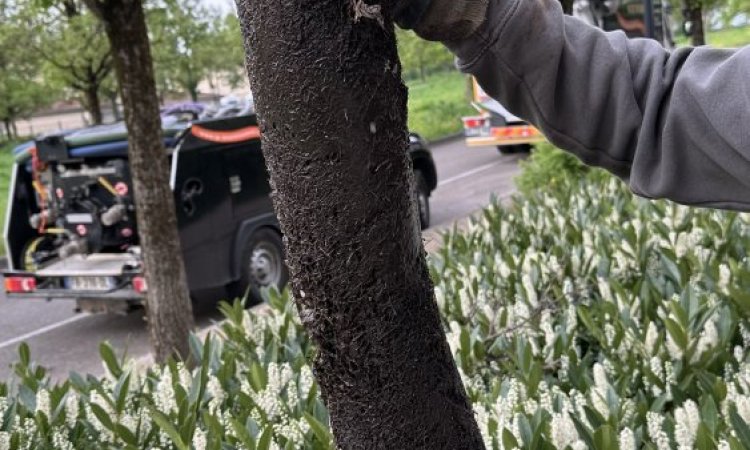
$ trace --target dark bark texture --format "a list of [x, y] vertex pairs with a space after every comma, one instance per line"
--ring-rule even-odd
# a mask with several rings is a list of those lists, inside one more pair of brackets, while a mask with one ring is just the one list
[[699, 5], [694, 7], [689, 10], [689, 19], [692, 23], [691, 38], [691, 45], [695, 47], [700, 46], [706, 45], [705, 37], [705, 33], [703, 21], [702, 7]]
[[248, 56], [248, 67], [263, 134], [263, 149], [271, 176], [275, 208], [284, 232], [293, 293], [300, 317], [319, 349], [313, 364], [329, 412], [338, 449], [484, 449], [482, 440], [443, 332], [426, 263], [416, 212], [411, 196], [413, 180], [407, 155], [406, 112], [407, 91], [402, 82], [388, 2], [381, 7], [350, 0], [237, 0]]
[[193, 323], [192, 309], [180, 247], [174, 201], [170, 187], [168, 162], [162, 142], [162, 131], [146, 24], [141, 0], [85, 0], [104, 22], [113, 51], [114, 65], [119, 85], [129, 139], [129, 161], [133, 182], [139, 234], [148, 286], [147, 305], [148, 327], [156, 361], [163, 361], [170, 356], [188, 357], [189, 352], [188, 339]]

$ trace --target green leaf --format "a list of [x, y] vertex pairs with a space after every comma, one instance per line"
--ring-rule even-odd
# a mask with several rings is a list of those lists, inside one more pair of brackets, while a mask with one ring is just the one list
[[591, 433], [587, 427], [581, 421], [574, 413], [569, 413], [580, 438], [586, 443], [587, 447], [592, 449], [595, 448], [594, 443], [594, 439]]
[[250, 375], [250, 382], [255, 392], [261, 392], [265, 387], [267, 382], [266, 377], [267, 375], [265, 370], [259, 363], [254, 361], [251, 366]]
[[89, 403], [91, 410], [96, 417], [103, 426], [112, 431], [114, 431], [114, 425], [110, 417], [104, 410], [101, 406], [95, 403]]
[[258, 442], [256, 449], [259, 450], [269, 450], [273, 434], [273, 429], [271, 426], [267, 426], [263, 432]]
[[533, 433], [530, 425], [526, 416], [522, 414], [518, 414], [516, 417], [517, 421], [518, 421], [519, 431], [524, 444], [528, 446], [532, 445], [533, 439]]
[[502, 437], [503, 447], [506, 449], [512, 449], [520, 447], [518, 442], [514, 435], [507, 428], [503, 428]]
[[729, 411], [730, 417], [730, 421], [735, 432], [740, 441], [746, 443], [750, 443], [750, 428], [747, 424], [737, 412], [736, 407], [732, 406]]
[[543, 369], [541, 364], [536, 361], [532, 362], [531, 369], [528, 373], [527, 383], [527, 387], [529, 396], [535, 395], [540, 382], [541, 382], [543, 375]]
[[710, 431], [711, 436], [716, 432], [719, 421], [719, 415], [717, 407], [714, 401], [712, 396], [706, 394], [705, 399], [702, 403], [701, 408], [701, 417], [703, 421]]
[[19, 354], [20, 363], [27, 367], [30, 365], [30, 350], [28, 345], [26, 342], [22, 342], [19, 346], [18, 350]]
[[687, 335], [684, 329], [678, 324], [673, 320], [669, 318], [665, 318], [664, 322], [668, 332], [677, 345], [684, 351], [688, 345], [688, 340]]
[[697, 430], [695, 445], [698, 450], [714, 450], [717, 446], [715, 442], [712, 437], [713, 434], [705, 423], [701, 422]]
[[328, 445], [331, 445], [333, 441], [333, 438], [327, 426], [318, 421], [314, 416], [306, 412], [304, 416], [306, 420], [310, 426], [314, 434], [319, 441]]
[[116, 400], [115, 404], [115, 408], [118, 413], [123, 412], [129, 391], [131, 375], [130, 373], [123, 373], [118, 381], [117, 385], [115, 387], [114, 393]]
[[[471, 360], [470, 356], [471, 352], [471, 343], [468, 328], [464, 326], [461, 329], [459, 339], [460, 337], [460, 353], [462, 364], [466, 370]], [[466, 314], [466, 312], [463, 313]]]
[[151, 407], [151, 414], [152, 418], [156, 423], [172, 440], [175, 446], [180, 450], [189, 450], [189, 448], [182, 439], [180, 434], [168, 417], [161, 412]]
[[99, 346], [99, 351], [100, 355], [108, 370], [115, 378], [119, 378], [122, 374], [122, 370], [118, 362], [114, 351], [111, 346], [108, 342], [102, 342]]
[[198, 337], [192, 332], [189, 336], [189, 345], [192, 356], [195, 362], [203, 360], [203, 345]]
[[668, 273], [678, 286], [682, 284], [682, 277], [679, 269], [677, 265], [674, 260], [667, 256], [667, 252], [663, 252], [659, 255]]
[[604, 425], [598, 428], [594, 434], [594, 447], [598, 450], [617, 450], [618, 448], [617, 436], [615, 432], [610, 425]]
[[136, 437], [128, 428], [121, 424], [117, 423], [118, 424], [114, 424], [115, 430], [114, 430], [116, 435], [127, 444], [137, 448], [139, 444], [138, 440]]
[[233, 418], [230, 418], [230, 422], [235, 432], [236, 436], [248, 450], [255, 450], [256, 446], [255, 441], [251, 435], [246, 427], [239, 421]]

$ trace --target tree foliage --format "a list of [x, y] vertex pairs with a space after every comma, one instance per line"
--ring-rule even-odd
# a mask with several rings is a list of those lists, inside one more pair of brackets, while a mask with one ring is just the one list
[[236, 83], [242, 73], [243, 57], [239, 28], [236, 17], [223, 17], [219, 11], [209, 8], [200, 0], [163, 0], [157, 4], [153, 5], [148, 14], [149, 28], [151, 32], [152, 48], [158, 85], [164, 90], [186, 92], [193, 101], [197, 101], [200, 81], [212, 79], [220, 74], [226, 74]]
[[47, 88], [42, 81], [38, 65], [32, 55], [28, 55], [26, 51], [28, 40], [28, 34], [22, 26], [12, 20], [17, 11], [9, 2], [0, 0], [0, 120], [4, 126], [6, 135], [10, 138], [16, 134], [14, 124], [17, 119], [30, 115], [33, 111], [47, 103], [51, 89]]
[[404, 70], [404, 78], [419, 78], [423, 81], [429, 73], [453, 67], [453, 56], [442, 44], [434, 42], [427, 41], [418, 37], [414, 32], [398, 29], [397, 32], [399, 54]]
[[63, 0], [54, 2], [25, 2], [16, 19], [23, 23], [27, 31], [31, 51], [41, 64], [45, 83], [62, 89], [77, 97], [90, 116], [92, 122], [96, 124], [102, 123], [102, 111], [100, 97], [103, 86], [110, 77], [112, 69], [112, 59], [109, 45], [102, 26], [80, 0]]

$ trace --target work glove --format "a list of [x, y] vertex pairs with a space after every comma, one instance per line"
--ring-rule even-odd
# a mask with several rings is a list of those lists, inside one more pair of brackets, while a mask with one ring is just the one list
[[401, 28], [414, 30], [416, 34], [426, 40], [446, 42], [456, 42], [467, 38], [473, 34], [486, 19], [489, 0], [397, 0], [394, 10], [394, 19]]

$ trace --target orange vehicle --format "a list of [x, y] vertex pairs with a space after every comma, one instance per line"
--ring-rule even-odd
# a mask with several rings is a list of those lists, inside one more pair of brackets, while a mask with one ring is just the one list
[[[668, 3], [661, 0], [574, 0], [572, 7], [572, 15], [583, 21], [607, 31], [621, 30], [629, 37], [634, 38], [645, 37], [655, 39], [667, 48], [672, 48], [674, 44], [671, 32], [671, 13]], [[473, 93], [472, 106], [479, 112], [478, 116], [462, 117], [467, 147], [496, 146], [502, 154], [530, 151], [532, 144], [544, 141], [545, 137], [536, 128], [514, 115], [485, 93], [473, 78]]]
[[504, 154], [529, 151], [532, 143], [543, 142], [545, 138], [538, 129], [530, 125], [508, 111], [498, 102], [488, 96], [473, 78], [473, 98], [472, 105], [481, 115], [463, 118], [464, 129], [467, 145], [471, 147], [486, 146], [496, 146], [500, 152]]

